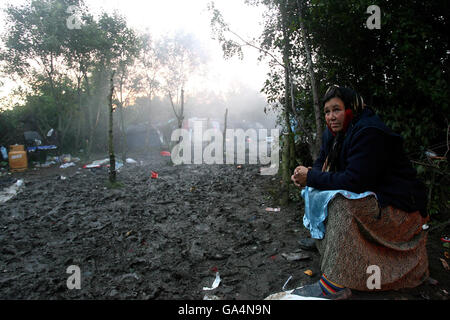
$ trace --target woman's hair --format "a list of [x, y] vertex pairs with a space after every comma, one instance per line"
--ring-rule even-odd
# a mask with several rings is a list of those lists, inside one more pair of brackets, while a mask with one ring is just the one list
[[344, 104], [347, 109], [347, 106], [344, 100], [344, 98], [340, 91], [338, 86], [332, 85], [334, 86], [329, 87], [322, 100], [322, 106], [324, 106], [327, 102], [333, 98], [337, 97], [341, 99], [344, 103]]
[[355, 114], [359, 114], [365, 106], [363, 98], [355, 91], [353, 89], [342, 87], [335, 85], [333, 85], [328, 88], [322, 100], [322, 106], [324, 107], [325, 103], [333, 98], [337, 97], [341, 99], [344, 103], [345, 109], [351, 109]]

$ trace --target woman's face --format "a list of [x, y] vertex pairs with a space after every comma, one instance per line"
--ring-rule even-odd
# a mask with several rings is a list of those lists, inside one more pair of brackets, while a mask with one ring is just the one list
[[334, 97], [325, 103], [324, 109], [326, 122], [329, 127], [335, 133], [339, 132], [339, 131], [343, 130], [344, 123], [345, 119], [345, 107], [343, 102], [339, 97]]

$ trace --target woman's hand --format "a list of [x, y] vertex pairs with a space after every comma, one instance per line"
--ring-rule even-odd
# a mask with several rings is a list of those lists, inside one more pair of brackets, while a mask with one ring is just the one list
[[307, 177], [308, 171], [312, 168], [307, 168], [303, 166], [300, 166], [295, 169], [294, 173], [291, 178], [295, 185], [299, 187], [305, 187], [307, 183]]

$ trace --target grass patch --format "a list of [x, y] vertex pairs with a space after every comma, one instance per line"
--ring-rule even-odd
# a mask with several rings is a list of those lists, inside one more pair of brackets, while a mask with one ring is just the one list
[[124, 187], [125, 186], [122, 182], [118, 181], [111, 183], [108, 179], [105, 183], [105, 186], [109, 189], [119, 189]]

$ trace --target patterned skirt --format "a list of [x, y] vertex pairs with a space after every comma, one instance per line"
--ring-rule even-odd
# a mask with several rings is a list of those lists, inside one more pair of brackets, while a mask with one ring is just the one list
[[426, 248], [427, 232], [422, 230], [422, 226], [429, 220], [422, 217], [419, 212], [408, 213], [392, 207], [387, 207], [380, 210], [376, 198], [372, 196], [357, 200], [349, 200], [338, 194], [329, 204], [325, 236], [323, 240], [315, 240], [321, 256], [321, 270], [329, 280], [354, 290], [365, 291], [381, 290], [381, 291], [415, 287], [419, 285], [429, 277], [428, 260]]

